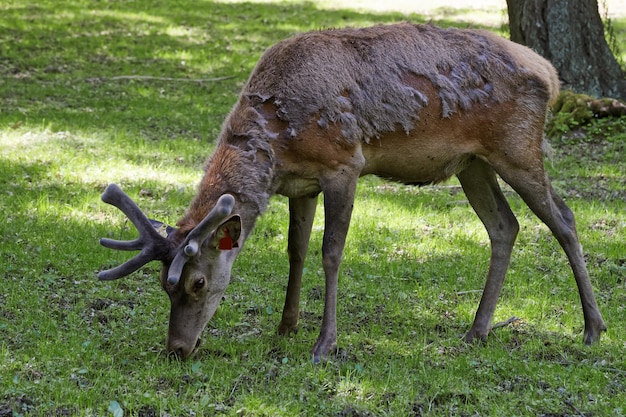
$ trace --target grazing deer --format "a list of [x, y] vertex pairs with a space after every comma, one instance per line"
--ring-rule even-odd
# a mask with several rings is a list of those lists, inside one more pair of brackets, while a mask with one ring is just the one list
[[485, 288], [472, 326], [465, 340], [486, 339], [519, 227], [497, 181], [496, 174], [509, 184], [553, 233], [567, 255], [578, 287], [585, 321], [584, 342], [596, 341], [606, 328], [594, 297], [571, 211], [553, 189], [543, 167], [543, 131], [547, 110], [559, 92], [559, 81], [552, 65], [529, 49], [484, 31], [448, 29], [406, 23], [358, 29], [325, 30], [297, 35], [270, 48], [262, 56], [224, 124], [213, 156], [208, 160], [198, 193], [184, 216], [165, 238], [119, 187], [110, 185], [101, 198], [123, 210], [139, 231], [141, 237], [131, 242], [101, 240], [105, 247], [122, 250], [142, 250], [136, 257], [113, 269], [100, 272], [99, 279], [110, 280], [125, 277], [153, 259], [163, 262], [160, 281], [172, 304], [166, 349], [186, 359], [199, 347], [201, 333], [215, 311], [230, 280], [231, 266], [273, 193], [289, 197], [288, 257], [290, 266], [285, 305], [278, 332], [283, 335], [297, 329], [303, 267], [319, 193], [324, 193], [325, 224], [321, 259], [325, 275], [325, 301], [320, 334], [311, 352], [316, 361], [327, 356], [336, 346], [336, 308], [338, 275], [359, 177], [369, 174], [417, 185], [437, 183], [456, 174], [469, 201], [486, 228], [491, 242], [491, 257]]

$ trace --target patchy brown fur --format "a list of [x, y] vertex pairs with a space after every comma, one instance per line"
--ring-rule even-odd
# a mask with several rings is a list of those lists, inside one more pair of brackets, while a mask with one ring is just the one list
[[[532, 92], [533, 96], [543, 96], [543, 103], [558, 93], [558, 79], [552, 67], [525, 47], [515, 46], [486, 31], [468, 31], [405, 23], [398, 25], [384, 25], [361, 29], [342, 29], [302, 34], [282, 42], [269, 49], [260, 60], [242, 94], [253, 95], [277, 106], [276, 116], [288, 124], [287, 136], [296, 137], [310, 121], [312, 115], [319, 115], [317, 122], [322, 129], [334, 124], [341, 124], [342, 132], [339, 139], [349, 142], [363, 141], [367, 143], [385, 133], [400, 130], [408, 134], [418, 124], [421, 111], [435, 100], [441, 104], [441, 116], [445, 118], [476, 105], [502, 102], [525, 91]], [[435, 87], [436, 95], [427, 95], [410, 80], [425, 79]]]

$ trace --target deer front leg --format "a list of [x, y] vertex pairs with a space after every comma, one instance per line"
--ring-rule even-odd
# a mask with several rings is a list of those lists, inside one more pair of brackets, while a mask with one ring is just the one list
[[510, 260], [513, 246], [519, 229], [519, 225], [506, 200], [497, 182], [494, 170], [487, 163], [477, 158], [463, 171], [458, 176], [467, 198], [487, 230], [491, 244], [491, 256], [487, 278], [479, 306], [476, 313], [474, 323], [465, 337], [466, 342], [470, 342], [477, 338], [485, 341], [491, 328], [492, 319]]
[[311, 231], [317, 204], [317, 196], [312, 198], [306, 197], [294, 199], [289, 199], [289, 208], [290, 214], [288, 238], [288, 246], [287, 250], [290, 264], [289, 277], [284, 307], [281, 321], [278, 328], [278, 334], [284, 335], [297, 331], [299, 315], [299, 306], [302, 276], [304, 263], [309, 243]]
[[322, 251], [322, 261], [325, 274], [325, 303], [322, 324], [319, 337], [312, 350], [313, 359], [316, 363], [328, 357], [329, 353], [336, 348], [337, 331], [336, 316], [338, 274], [350, 221], [358, 175], [350, 176], [343, 170], [340, 179], [329, 187], [323, 187], [324, 197], [325, 223]]

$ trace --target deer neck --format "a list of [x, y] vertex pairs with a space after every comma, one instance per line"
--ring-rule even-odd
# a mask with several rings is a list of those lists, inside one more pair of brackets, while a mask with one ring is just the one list
[[244, 238], [248, 235], [254, 226], [256, 220], [267, 207], [272, 191], [272, 183], [274, 170], [272, 152], [268, 143], [253, 139], [247, 142], [240, 141], [236, 143], [220, 140], [215, 152], [208, 161], [205, 168], [205, 174], [200, 184], [199, 192], [192, 202], [186, 214], [178, 223], [179, 229], [184, 235], [202, 220], [215, 205], [220, 196], [230, 193], [235, 199], [236, 203], [233, 213], [241, 215], [243, 226], [242, 234]]

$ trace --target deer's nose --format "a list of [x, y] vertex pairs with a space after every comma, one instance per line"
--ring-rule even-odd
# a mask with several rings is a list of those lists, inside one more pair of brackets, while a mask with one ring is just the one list
[[174, 342], [169, 344], [168, 345], [168, 355], [174, 359], [183, 360], [187, 358], [191, 350], [191, 349], [185, 347], [184, 343], [180, 342]]
[[196, 352], [198, 348], [201, 344], [201, 339], [197, 339], [193, 347], [189, 345], [185, 345], [185, 343], [179, 341], [169, 344], [168, 349], [169, 354], [179, 360], [184, 360], [192, 356]]

